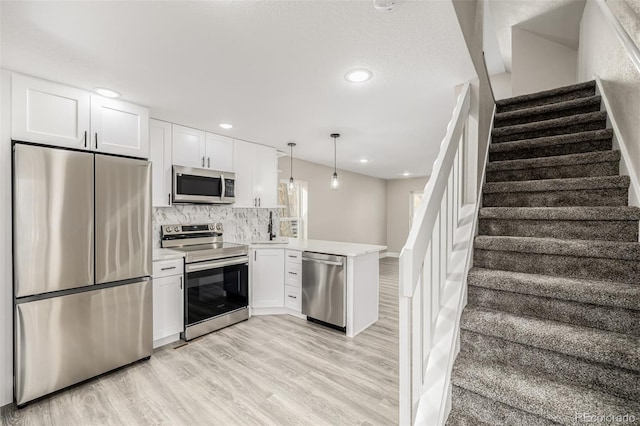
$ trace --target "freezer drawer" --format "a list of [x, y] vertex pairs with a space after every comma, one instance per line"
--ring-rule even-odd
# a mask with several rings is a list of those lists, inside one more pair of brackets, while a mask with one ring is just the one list
[[151, 355], [152, 351], [152, 282], [148, 280], [124, 285], [17, 304], [15, 310], [15, 398], [18, 405]]
[[302, 258], [302, 314], [317, 320], [342, 328], [346, 327], [346, 278], [345, 269], [346, 261], [345, 257], [308, 252], [304, 252]]

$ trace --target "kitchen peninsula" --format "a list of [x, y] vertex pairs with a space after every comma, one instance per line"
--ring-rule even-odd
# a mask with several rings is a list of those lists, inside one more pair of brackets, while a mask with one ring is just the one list
[[302, 314], [302, 267], [303, 253], [318, 253], [328, 255], [346, 257], [344, 275], [346, 290], [346, 335], [353, 338], [378, 320], [379, 288], [379, 253], [386, 250], [386, 246], [318, 240], [302, 240], [292, 239], [286, 242], [244, 241], [250, 246], [251, 278], [251, 292], [250, 303], [252, 315], [279, 314], [290, 314], [305, 318]]

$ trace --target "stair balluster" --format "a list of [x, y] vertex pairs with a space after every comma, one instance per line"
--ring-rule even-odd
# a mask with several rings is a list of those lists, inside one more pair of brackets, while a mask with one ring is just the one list
[[452, 375], [452, 409], [447, 425], [539, 425], [587, 423], [589, 416], [613, 416], [620, 424], [640, 422], [640, 245], [639, 241], [640, 208], [628, 206], [629, 177], [619, 175], [620, 152], [612, 150], [612, 130], [606, 128], [607, 114], [600, 110], [601, 98], [595, 94], [594, 81], [498, 101], [483, 193], [483, 207], [479, 213], [479, 233], [474, 246], [474, 266], [468, 276], [468, 302], [461, 319], [460, 351]]

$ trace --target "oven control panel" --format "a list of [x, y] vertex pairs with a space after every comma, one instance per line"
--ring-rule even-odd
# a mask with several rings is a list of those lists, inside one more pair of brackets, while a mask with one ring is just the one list
[[222, 223], [213, 223], [209, 224], [180, 225], [163, 225], [161, 229], [163, 235], [171, 234], [172, 235], [188, 234], [197, 233], [215, 233], [220, 234], [223, 232], [223, 228]]

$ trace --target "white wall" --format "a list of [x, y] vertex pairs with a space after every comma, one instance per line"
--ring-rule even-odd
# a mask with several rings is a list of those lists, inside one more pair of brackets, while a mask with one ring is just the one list
[[490, 76], [490, 78], [494, 94], [496, 100], [509, 98], [513, 96], [512, 93], [512, 76], [510, 72], [502, 73]]
[[580, 81], [591, 80], [595, 74], [602, 79], [603, 87], [611, 104], [611, 111], [619, 126], [621, 135], [629, 151], [630, 157], [627, 166], [633, 168], [636, 173], [640, 172], [640, 127], [638, 119], [640, 115], [640, 74], [631, 62], [611, 27], [604, 19], [598, 6], [593, 2], [587, 2], [584, 12], [580, 30], [581, 40], [579, 49], [578, 76]]
[[[372, 244], [386, 245], [386, 217], [387, 205], [385, 180], [345, 171], [338, 170], [340, 186], [336, 191], [330, 189], [330, 180], [333, 172], [333, 168], [297, 159], [293, 160], [293, 178], [308, 182], [308, 239], [315, 239]], [[279, 169], [284, 171], [282, 176], [289, 177], [290, 160], [288, 156], [279, 158]]]
[[13, 307], [12, 296], [12, 246], [11, 195], [11, 153], [10, 128], [10, 82], [8, 73], [2, 71], [0, 82], [0, 284], [0, 407], [12, 403], [13, 395], [13, 350], [12, 315]]
[[409, 179], [400, 179], [388, 180], [386, 184], [387, 192], [387, 229], [386, 227], [388, 252], [395, 253], [400, 253], [405, 243], [409, 233], [410, 227], [410, 193], [413, 191], [422, 191], [428, 181], [429, 177], [421, 177]]
[[522, 29], [512, 26], [512, 95], [517, 96], [555, 88], [576, 83], [577, 79], [577, 51], [561, 44], [554, 42]]

